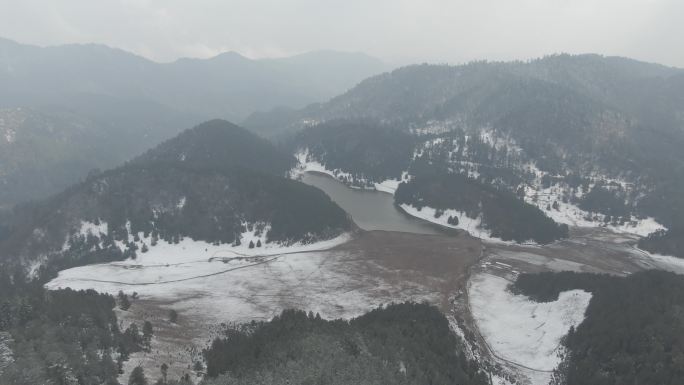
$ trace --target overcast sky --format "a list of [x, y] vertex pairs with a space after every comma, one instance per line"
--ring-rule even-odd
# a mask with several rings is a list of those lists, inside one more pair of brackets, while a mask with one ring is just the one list
[[252, 58], [284, 56], [319, 49], [365, 52], [393, 64], [405, 64], [411, 62], [445, 62], [456, 63], [476, 59], [497, 59], [530, 58], [558, 52], [581, 53], [589, 52], [630, 57], [684, 67], [684, 0], [0, 0], [0, 36], [26, 43], [41, 45], [96, 42], [130, 51], [157, 61], [171, 61], [179, 57], [209, 57], [225, 51], [235, 51]]

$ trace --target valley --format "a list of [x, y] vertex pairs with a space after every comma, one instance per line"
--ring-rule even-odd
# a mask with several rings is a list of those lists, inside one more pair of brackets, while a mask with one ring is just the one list
[[[679, 384], [684, 376], [684, 278], [684, 187], [682, 70], [620, 58], [591, 55], [554, 55], [524, 62], [475, 62], [458, 65], [412, 65], [369, 78], [335, 97], [308, 105], [284, 92], [259, 108], [290, 99], [292, 106], [251, 114], [242, 127], [219, 118], [191, 126], [171, 113], [150, 121], [131, 114], [130, 132], [110, 129], [127, 123], [102, 111], [89, 117], [37, 107], [0, 108], [0, 170], [0, 184], [17, 186], [0, 192], [0, 384], [142, 385], [141, 373], [157, 385], [279, 385], [284, 382], [311, 385], [456, 383], [474, 385], [552, 385], [648, 383]], [[167, 90], [184, 89], [175, 70], [138, 86], [123, 83], [121, 98], [142, 92], [191, 114], [246, 117], [255, 95], [216, 84], [242, 84], [220, 68], [233, 62], [260, 69], [254, 76], [262, 80], [283, 73], [262, 67], [270, 61], [250, 60], [229, 54], [204, 61], [181, 60], [161, 67], [198, 72], [213, 69], [172, 104], [160, 83], [169, 83]], [[54, 174], [28, 203], [4, 206], [2, 194], [12, 203], [31, 198], [26, 185], [14, 184], [36, 166], [36, 173], [24, 182]], [[30, 57], [35, 69], [12, 81], [16, 88], [44, 70]], [[93, 87], [107, 95], [111, 82], [94, 73]], [[157, 69], [159, 65], [124, 54], [126, 61]], [[43, 156], [33, 166], [22, 160], [32, 151]], [[120, 65], [136, 77], [145, 77], [141, 68]], [[70, 47], [85, 52], [100, 52], [103, 47]], [[74, 173], [61, 176], [45, 164]], [[101, 168], [85, 172], [97, 157]], [[25, 52], [50, 53], [35, 46]], [[108, 142], [113, 153], [100, 150]]]
[[[201, 352], [227, 325], [269, 319], [286, 309], [302, 309], [316, 313], [327, 319], [356, 317], [380, 305], [405, 301], [428, 302], [437, 306], [450, 320], [455, 331], [467, 341], [472, 356], [487, 364], [493, 379], [502, 383], [545, 384], [559, 359], [555, 356], [560, 339], [572, 325], [577, 326], [590, 298], [578, 293], [571, 302], [559, 302], [562, 314], [552, 305], [547, 309], [525, 297], [509, 293], [507, 287], [519, 274], [549, 271], [575, 271], [621, 275], [654, 268], [684, 273], [684, 260], [653, 256], [635, 248], [636, 236], [599, 228], [572, 228], [569, 238], [544, 246], [482, 241], [461, 230], [448, 229], [407, 215], [391, 204], [391, 195], [384, 192], [351, 189], [329, 177], [306, 173], [302, 180], [321, 188], [357, 221], [359, 229], [331, 240], [300, 246], [250, 248], [246, 246], [214, 245], [185, 238], [175, 245], [161, 242], [134, 260], [78, 267], [63, 271], [47, 284], [48, 288], [94, 289], [115, 295], [120, 291], [136, 297], [127, 311], [116, 310], [122, 325], [151, 321], [156, 328], [150, 352], [134, 353], [125, 365], [121, 380], [125, 381], [133, 367], [142, 366], [147, 373], [158, 373], [160, 363], [167, 363], [170, 379], [189, 373], [195, 378], [194, 362], [201, 361]], [[503, 303], [524, 303], [530, 314], [497, 308], [496, 298], [502, 298]], [[244, 233], [241, 239], [266, 241], [253, 233]], [[374, 221], [357, 220], [355, 213], [368, 213]], [[535, 335], [545, 336], [545, 351], [537, 344]], [[168, 321], [171, 309], [179, 314], [176, 322]], [[514, 334], [508, 333], [513, 324], [523, 328]], [[509, 321], [497, 321], [506, 313]], [[530, 315], [540, 321], [529, 324]], [[521, 335], [510, 341], [506, 336]], [[149, 243], [141, 233], [141, 242]]]
[[[132, 355], [121, 378], [125, 379], [133, 368], [142, 363], [147, 373], [156, 373], [161, 362], [167, 363], [174, 378], [188, 372], [200, 352], [221, 328], [221, 324], [268, 320], [285, 309], [303, 309], [317, 313], [327, 319], [356, 317], [380, 305], [408, 301], [427, 301], [447, 311], [453, 294], [463, 289], [469, 268], [479, 259], [480, 241], [463, 234], [456, 236], [417, 234], [375, 230], [358, 232], [351, 238], [341, 238], [332, 243], [323, 242], [298, 250], [289, 247], [279, 251], [252, 252], [248, 260], [223, 259], [237, 254], [228, 247], [221, 251], [186, 240], [177, 245], [165, 245], [161, 243], [136, 260], [79, 267], [60, 272], [59, 276], [47, 284], [48, 288], [92, 289], [114, 295], [121, 291], [129, 295], [137, 293], [129, 311], [117, 311], [123, 323], [151, 321], [157, 330], [153, 340], [151, 353], [141, 352]], [[167, 320], [171, 308], [179, 313], [178, 321], [174, 325]], [[168, 259], [168, 264], [155, 262], [157, 255]]]

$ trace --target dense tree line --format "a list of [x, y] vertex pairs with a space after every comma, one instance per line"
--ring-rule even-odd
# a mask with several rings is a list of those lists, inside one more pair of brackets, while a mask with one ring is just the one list
[[[91, 176], [86, 180], [47, 200], [21, 206], [0, 216], [0, 257], [21, 255], [30, 256], [52, 252], [60, 253], [66, 239], [77, 238], [69, 243], [75, 248], [68, 258], [80, 257], [82, 262], [100, 262], [128, 257], [135, 253], [137, 246], [130, 243], [129, 236], [137, 237], [140, 232], [154, 241], [176, 242], [185, 237], [217, 243], [234, 243], [245, 229], [245, 224], [266, 223], [272, 225], [265, 235], [267, 240], [287, 243], [310, 242], [335, 236], [351, 228], [351, 221], [345, 212], [320, 190], [282, 176], [291, 166], [291, 157], [283, 155], [262, 139], [226, 122], [214, 121], [185, 132], [125, 166]], [[83, 221], [107, 224], [107, 233], [84, 237], [72, 232]], [[128, 250], [116, 252], [115, 241], [121, 241], [128, 245]]]
[[535, 206], [528, 204], [510, 192], [479, 182], [461, 174], [430, 174], [426, 173], [400, 185], [395, 194], [395, 200], [397, 204], [409, 204], [419, 208], [427, 206], [440, 210], [453, 209], [463, 212], [470, 218], [480, 217], [484, 228], [490, 231], [492, 236], [507, 240], [522, 242], [530, 240], [540, 243], [549, 243], [568, 235], [568, 229], [566, 225], [560, 225], [556, 223]]
[[294, 141], [294, 147], [308, 149], [310, 155], [319, 160], [329, 169], [338, 169], [348, 172], [360, 179], [365, 179], [368, 183], [379, 182], [389, 179], [400, 179], [403, 171], [407, 170], [410, 163], [413, 150], [417, 142], [417, 138], [393, 127], [370, 120], [364, 120], [347, 119], [329, 121], [310, 127], [299, 133]]
[[133, 323], [126, 331], [120, 331], [113, 308], [117, 305], [113, 297], [90, 290], [86, 291], [61, 290], [48, 291], [43, 288], [41, 280], [26, 281], [21, 271], [11, 275], [4, 269], [0, 274], [0, 332], [8, 333], [11, 337], [9, 347], [12, 353], [12, 361], [0, 374], [0, 383], [11, 385], [61, 384], [68, 385], [116, 385], [122, 362], [128, 359], [130, 353], [142, 350], [142, 337]]
[[[622, 208], [616, 200], [607, 207], [593, 204], [610, 197], [597, 191], [587, 198], [586, 207], [611, 212], [610, 222], [620, 222], [626, 215], [654, 217], [669, 229], [667, 236], [657, 235], [641, 244], [649, 250], [680, 256], [684, 254], [684, 183], [684, 118], [684, 72], [679, 69], [621, 58], [592, 55], [553, 55], [536, 60], [523, 62], [473, 62], [457, 66], [439, 65], [418, 65], [406, 67], [368, 79], [346, 93], [327, 102], [280, 117], [277, 124], [283, 127], [310, 121], [329, 121], [337, 119], [372, 119], [408, 132], [415, 128], [444, 126], [446, 130], [463, 131], [470, 134], [467, 154], [463, 154], [465, 140], [459, 140], [459, 145], [441, 153], [458, 161], [473, 162], [466, 167], [475, 167], [484, 180], [513, 187], [515, 175], [506, 164], [507, 159], [523, 166], [528, 160], [547, 174], [561, 176], [572, 174], [585, 178], [603, 175], [628, 182], [632, 188]], [[493, 148], [477, 141], [479, 128], [493, 130], [501, 137], [510, 138], [525, 155], [516, 159], [513, 148]], [[503, 178], [496, 177], [497, 170], [503, 170]], [[344, 149], [344, 144], [336, 144], [336, 149]], [[345, 170], [354, 173], [355, 168]]]
[[573, 289], [589, 290], [593, 295], [585, 315], [585, 319], [575, 330], [571, 329], [564, 342], [568, 350], [567, 358], [560, 366], [555, 376], [557, 383], [571, 385], [681, 384], [684, 373], [684, 326], [682, 309], [684, 309], [684, 277], [671, 273], [659, 271], [646, 271], [623, 277], [566, 272], [560, 273], [524, 274], [519, 277], [513, 287], [513, 291], [528, 295], [537, 300], [548, 301], [557, 299], [560, 292]]
[[211, 120], [183, 132], [177, 136], [162, 143], [133, 160], [132, 163], [148, 164], [153, 163], [183, 163], [188, 168], [194, 168], [200, 171], [210, 169], [215, 169], [219, 170], [237, 168], [242, 168], [256, 171], [262, 173], [284, 176], [294, 166], [296, 161], [294, 157], [279, 150], [270, 142], [242, 128], [224, 120]]
[[215, 340], [205, 354], [209, 379], [205, 381], [205, 385], [270, 384], [376, 384], [381, 383], [404, 384], [488, 384], [488, 379], [475, 362], [467, 359], [461, 349], [462, 343], [450, 330], [448, 320], [435, 308], [426, 304], [404, 303], [377, 309], [350, 321], [341, 320], [327, 321], [314, 314], [291, 310], [285, 311], [270, 322], [252, 323], [238, 330], [229, 330], [225, 338]]

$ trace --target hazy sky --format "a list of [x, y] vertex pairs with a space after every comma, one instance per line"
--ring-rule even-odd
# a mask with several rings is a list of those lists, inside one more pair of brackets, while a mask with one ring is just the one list
[[625, 56], [684, 67], [684, 0], [24, 0], [0, 0], [0, 36], [37, 45], [96, 42], [128, 50], [157, 61], [171, 61], [179, 57], [209, 57], [225, 51], [236, 51], [250, 57], [267, 57], [282, 56], [320, 49], [365, 52], [394, 64], [413, 62], [461, 62], [474, 59], [530, 58], [558, 52], [582, 53], [589, 52]]

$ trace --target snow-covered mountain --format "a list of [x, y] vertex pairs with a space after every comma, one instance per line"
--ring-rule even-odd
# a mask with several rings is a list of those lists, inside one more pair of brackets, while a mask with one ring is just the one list
[[[463, 174], [477, 182], [518, 196], [520, 200], [537, 207], [556, 222], [574, 226], [603, 226], [644, 236], [655, 233], [641, 245], [662, 253], [683, 255], [681, 242], [684, 226], [684, 160], [681, 149], [684, 144], [684, 70], [619, 58], [590, 55], [558, 55], [528, 62], [492, 63], [480, 62], [457, 66], [420, 65], [407, 67], [368, 79], [355, 88], [327, 103], [315, 105], [293, 112], [255, 115], [245, 124], [260, 132], [299, 133], [290, 141], [293, 152], [307, 154], [308, 161], [319, 163], [352, 185], [368, 187], [402, 175], [437, 174], [445, 178], [452, 174]], [[436, 202], [423, 202], [425, 206], [435, 206]], [[438, 207], [463, 211], [460, 207]], [[279, 125], [267, 125], [277, 119]]]
[[121, 167], [90, 176], [84, 181], [49, 199], [17, 207], [0, 218], [0, 262], [41, 265], [53, 272], [71, 266], [130, 258], [155, 246], [158, 242], [177, 243], [186, 237], [211, 244], [231, 244], [239, 247], [243, 241], [251, 248], [274, 243], [283, 245], [302, 244], [334, 238], [351, 229], [352, 224], [346, 213], [319, 190], [284, 177], [296, 160], [279, 151], [267, 141], [227, 121], [215, 120], [197, 126], [162, 144]]

